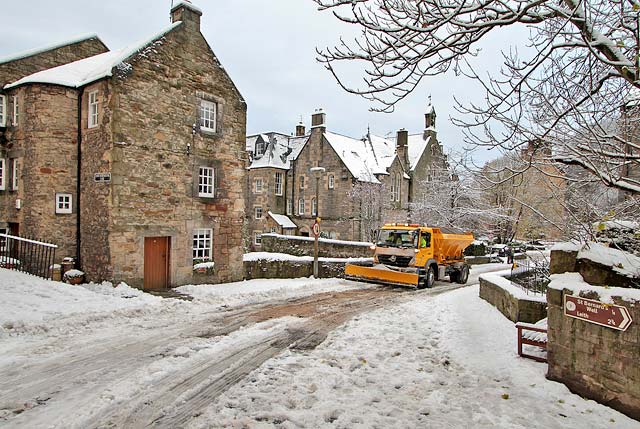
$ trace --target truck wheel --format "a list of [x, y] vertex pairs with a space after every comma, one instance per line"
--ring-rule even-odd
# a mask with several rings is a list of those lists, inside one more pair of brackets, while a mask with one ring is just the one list
[[423, 282], [419, 283], [418, 288], [418, 289], [431, 288], [432, 288], [435, 282], [435, 272], [433, 266], [429, 266], [426, 271], [425, 277]]
[[456, 281], [460, 284], [466, 284], [468, 280], [469, 274], [469, 267], [468, 265], [464, 265], [458, 273], [459, 273], [459, 277]]

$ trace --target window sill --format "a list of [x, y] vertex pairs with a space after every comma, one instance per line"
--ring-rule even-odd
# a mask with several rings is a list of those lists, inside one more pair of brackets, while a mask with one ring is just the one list
[[208, 129], [200, 128], [200, 135], [204, 137], [218, 137], [222, 136], [222, 132], [217, 131], [212, 129]]

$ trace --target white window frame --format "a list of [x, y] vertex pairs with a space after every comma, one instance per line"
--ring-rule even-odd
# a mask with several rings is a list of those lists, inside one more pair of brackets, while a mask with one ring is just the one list
[[215, 102], [202, 99], [200, 99], [199, 108], [199, 119], [200, 129], [211, 132], [216, 132], [217, 128], [217, 113], [218, 107]]
[[254, 189], [255, 193], [262, 193], [263, 189], [263, 179], [261, 178], [256, 178], [254, 182]]
[[328, 189], [334, 189], [335, 183], [335, 176], [332, 174], [328, 176]]
[[18, 126], [19, 116], [19, 100], [17, 95], [13, 95], [13, 115], [12, 122], [13, 126]]
[[283, 176], [284, 176], [282, 172], [276, 172], [275, 175], [274, 187], [274, 191], [276, 196], [282, 196], [283, 194]]
[[401, 193], [401, 188], [402, 180], [400, 175], [398, 173], [396, 176], [396, 202], [400, 202], [401, 198], [400, 199]]
[[311, 203], [311, 215], [313, 216], [317, 216], [317, 202], [316, 198], [312, 198]]
[[299, 198], [298, 203], [298, 214], [300, 215], [304, 215], [305, 213], [305, 203], [304, 198]]
[[55, 214], [71, 214], [73, 211], [73, 198], [72, 194], [68, 193], [56, 193], [55, 206]]
[[99, 118], [98, 92], [97, 90], [89, 93], [88, 96], [88, 128], [94, 128], [98, 126]]
[[267, 143], [266, 143], [262, 141], [258, 141], [257, 143], [256, 141], [255, 152], [255, 156], [257, 157], [261, 157], [266, 151]]
[[259, 232], [254, 232], [254, 245], [259, 246], [261, 246], [261, 238], [262, 234]]
[[7, 107], [7, 97], [4, 95], [0, 95], [0, 127], [6, 127]]
[[396, 177], [397, 176], [393, 175], [391, 177], [391, 201], [393, 202], [395, 201], [396, 185]]
[[7, 175], [6, 166], [6, 161], [3, 157], [0, 160], [0, 190], [5, 190], [6, 188], [6, 179]]
[[286, 214], [288, 215], [292, 215], [293, 211], [293, 200], [290, 198], [287, 199], [287, 203]]
[[192, 254], [193, 260], [212, 260], [212, 242], [213, 230], [209, 228], [198, 228], [193, 230], [192, 239]]
[[12, 162], [12, 185], [11, 189], [15, 191], [17, 191], [19, 182], [18, 181], [19, 177], [18, 176], [18, 172], [19, 168], [18, 167], [18, 159], [13, 157]]
[[263, 211], [262, 206], [255, 206], [254, 209], [254, 218], [257, 220], [262, 220], [263, 218]]
[[198, 196], [206, 198], [215, 198], [215, 170], [213, 167], [199, 166], [198, 183]]
[[277, 228], [275, 227], [271, 227], [270, 229], [270, 233], [272, 234], [276, 234], [277, 232]]

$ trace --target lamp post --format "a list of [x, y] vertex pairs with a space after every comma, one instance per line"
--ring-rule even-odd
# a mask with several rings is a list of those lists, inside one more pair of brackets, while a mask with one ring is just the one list
[[[318, 262], [319, 246], [318, 242], [320, 230], [319, 225], [320, 221], [319, 206], [320, 208], [319, 199], [319, 193], [320, 179], [322, 175], [325, 171], [325, 167], [314, 167], [309, 170], [315, 176], [316, 182], [315, 209], [315, 214], [316, 218], [313, 229], [315, 239], [314, 242], [314, 261], [313, 272], [314, 278], [318, 278]], [[312, 207], [313, 210], [313, 204]]]

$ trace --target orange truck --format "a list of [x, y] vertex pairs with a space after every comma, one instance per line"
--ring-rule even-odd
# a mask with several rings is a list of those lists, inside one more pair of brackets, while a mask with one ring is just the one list
[[350, 279], [377, 283], [415, 287], [419, 289], [433, 287], [435, 280], [442, 280], [445, 276], [449, 276], [450, 281], [465, 284], [469, 275], [469, 267], [464, 260], [463, 252], [474, 240], [472, 233], [457, 234], [443, 233], [440, 228], [411, 224], [388, 223], [384, 225], [378, 232], [375, 246], [374, 267], [347, 264], [345, 268], [345, 276]]

